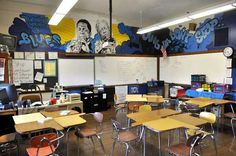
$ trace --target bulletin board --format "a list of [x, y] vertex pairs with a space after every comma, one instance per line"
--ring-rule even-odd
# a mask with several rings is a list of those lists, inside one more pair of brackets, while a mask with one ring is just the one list
[[191, 75], [194, 74], [205, 74], [207, 82], [210, 82], [223, 83], [226, 76], [226, 68], [227, 60], [221, 52], [217, 53], [210, 53], [204, 54], [188, 55], [174, 56], [170, 56], [167, 58], [160, 58], [160, 80], [164, 80], [166, 82], [170, 83], [191, 84]]
[[20, 86], [22, 82], [23, 83], [31, 83], [38, 84], [39, 87], [43, 86], [43, 90], [49, 90], [49, 89], [54, 87], [55, 83], [58, 82], [58, 64], [57, 59], [49, 59], [47, 54], [44, 52], [16, 52], [15, 51], [14, 56], [15, 59], [12, 60], [13, 78], [13, 82], [16, 86]]

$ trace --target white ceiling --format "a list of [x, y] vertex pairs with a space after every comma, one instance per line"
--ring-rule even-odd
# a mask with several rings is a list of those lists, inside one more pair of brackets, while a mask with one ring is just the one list
[[[203, 9], [207, 7], [213, 6], [217, 4], [222, 3], [229, 1], [230, 0], [113, 0], [113, 17], [134, 21], [135, 21], [141, 25], [144, 26], [173, 18], [184, 15], [188, 12], [198, 11], [199, 9]], [[74, 12], [83, 10], [84, 11], [89, 11], [94, 13], [105, 14], [109, 15], [109, 0], [80, 0], [72, 10]], [[8, 0], [10, 1], [33, 4], [38, 5], [49, 8], [54, 11], [55, 11], [61, 0]]]

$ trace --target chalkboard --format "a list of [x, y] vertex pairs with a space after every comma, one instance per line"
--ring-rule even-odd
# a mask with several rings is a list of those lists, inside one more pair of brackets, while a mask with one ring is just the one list
[[14, 60], [12, 61], [13, 71], [13, 83], [16, 85], [20, 85], [22, 83], [33, 83], [34, 81], [34, 73], [33, 60]]
[[222, 53], [210, 53], [206, 54], [187, 55], [177, 56], [171, 56], [167, 58], [160, 58], [160, 80], [164, 80], [165, 82], [174, 83], [187, 84], [191, 84], [191, 74], [205, 74], [206, 76], [207, 82], [210, 82], [223, 83], [226, 76], [226, 57], [224, 57]]
[[152, 79], [157, 79], [157, 58], [155, 57], [121, 57], [108, 56], [104, 57], [95, 57], [95, 79], [97, 80], [101, 80], [103, 84], [110, 85], [127, 84], [138, 83], [136, 82], [142, 83]]
[[94, 59], [58, 59], [58, 76], [59, 84], [65, 86], [70, 86], [87, 85], [94, 84]]

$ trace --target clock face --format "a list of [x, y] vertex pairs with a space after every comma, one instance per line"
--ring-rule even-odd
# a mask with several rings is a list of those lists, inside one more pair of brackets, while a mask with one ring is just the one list
[[223, 52], [223, 53], [225, 57], [229, 57], [233, 55], [233, 49], [230, 47], [226, 47]]

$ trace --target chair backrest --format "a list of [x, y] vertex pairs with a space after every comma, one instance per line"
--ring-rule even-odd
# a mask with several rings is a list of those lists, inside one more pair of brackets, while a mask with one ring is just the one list
[[152, 107], [149, 105], [141, 105], [139, 108], [139, 112], [145, 112], [152, 111]]
[[193, 135], [189, 137], [186, 143], [187, 146], [192, 148], [198, 145], [201, 140], [203, 137], [203, 133], [200, 133]]
[[143, 103], [145, 102], [129, 102], [128, 104], [128, 108], [129, 110], [135, 112], [133, 111], [138, 111], [140, 106], [145, 104]]
[[[40, 144], [40, 148], [41, 147], [49, 146], [49, 143], [47, 142], [41, 142], [42, 139], [45, 138], [49, 140], [50, 141], [55, 140], [57, 138], [57, 134], [55, 133], [48, 133], [46, 134], [40, 135], [32, 137], [30, 143], [31, 141], [31, 147], [35, 147], [36, 149]], [[54, 144], [56, 147], [56, 142]]]
[[122, 129], [122, 127], [120, 123], [114, 119], [111, 119], [113, 129], [118, 132]]
[[208, 112], [201, 112], [200, 114], [200, 118], [201, 118], [212, 124], [216, 122], [216, 115], [212, 113]]
[[97, 122], [102, 123], [103, 121], [103, 114], [100, 112], [94, 112], [96, 113], [92, 113], [92, 114], [94, 118]]
[[41, 101], [40, 95], [36, 94], [31, 94], [33, 95], [23, 95], [21, 98], [21, 100], [31, 100], [32, 104], [34, 102]]

